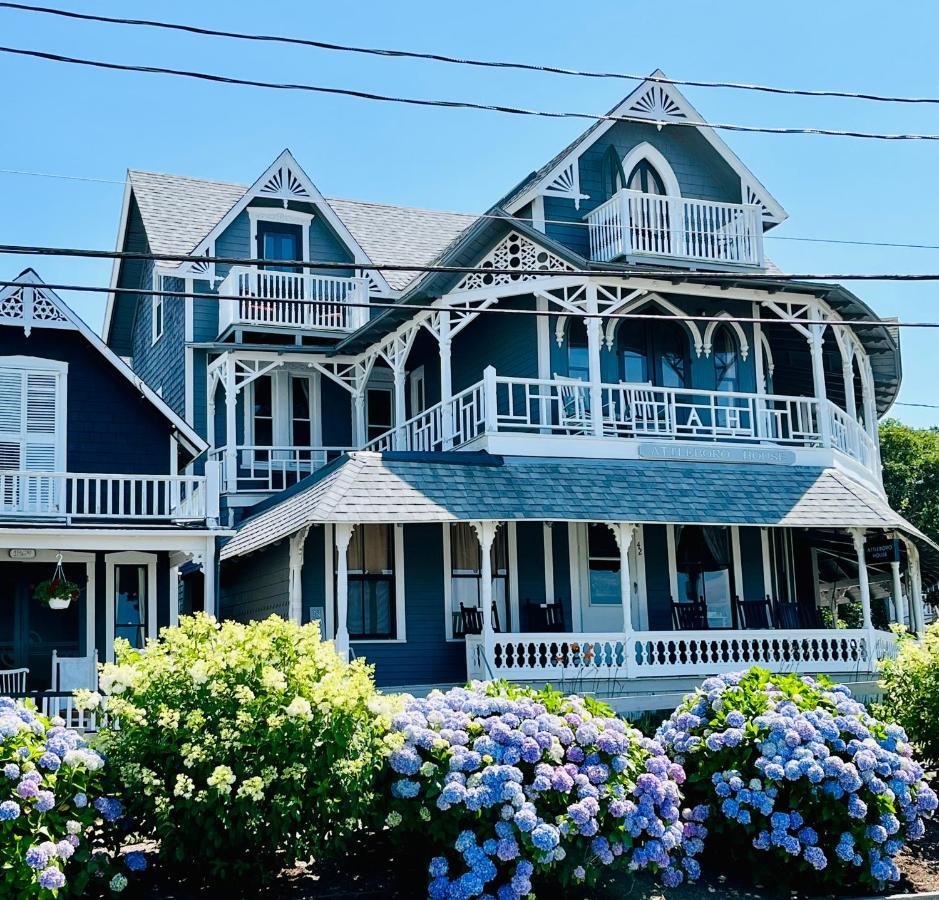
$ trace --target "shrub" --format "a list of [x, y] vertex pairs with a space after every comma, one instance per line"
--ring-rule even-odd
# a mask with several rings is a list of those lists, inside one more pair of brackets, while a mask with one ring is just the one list
[[404, 710], [392, 718], [392, 732], [388, 736], [392, 835], [413, 845], [415, 837], [435, 855], [429, 863], [430, 898], [497, 897], [501, 900], [528, 896], [539, 879], [564, 887], [583, 882], [592, 883], [615, 867], [660, 870], [670, 886], [698, 873], [698, 864], [687, 851], [679, 809], [682, 768], [668, 761], [660, 746], [614, 717], [610, 709], [575, 696], [564, 697], [549, 690], [538, 692], [475, 683], [468, 688], [433, 693], [425, 699], [408, 698]]
[[[111, 879], [112, 858], [107, 851], [115, 846], [114, 821], [121, 816], [120, 802], [104, 793], [104, 760], [75, 732], [36, 713], [32, 707], [6, 697], [0, 698], [0, 894], [9, 897], [50, 896], [53, 892], [66, 887], [73, 893], [82, 893], [94, 876]], [[127, 881], [118, 872], [112, 885], [119, 891]]]
[[258, 624], [219, 623], [202, 613], [162, 632], [159, 642], [149, 642], [144, 653], [120, 644], [115, 665], [103, 665], [100, 680], [108, 710], [120, 726], [102, 733], [102, 744], [125, 789], [129, 813], [138, 821], [141, 833], [159, 838], [161, 860], [219, 880], [272, 877], [286, 863], [338, 853], [373, 801], [373, 784], [381, 767], [382, 727], [370, 708], [376, 696], [371, 670], [361, 662], [344, 663], [329, 643], [321, 642], [318, 624], [299, 626], [274, 617]]
[[927, 628], [922, 641], [906, 639], [900, 641], [897, 659], [885, 660], [882, 666], [882, 681], [884, 696], [881, 712], [901, 725], [919, 752], [934, 765], [939, 763], [939, 623]]
[[736, 858], [747, 869], [795, 881], [810, 874], [813, 886], [859, 884], [877, 887], [900, 878], [894, 858], [907, 840], [923, 836], [923, 818], [931, 816], [938, 805], [936, 795], [923, 780], [923, 768], [913, 760], [902, 727], [875, 721], [844, 687], [792, 674], [780, 675], [755, 669], [708, 679], [678, 707], [657, 734], [666, 750], [672, 751], [687, 771], [686, 796], [709, 807], [708, 827], [724, 857]]

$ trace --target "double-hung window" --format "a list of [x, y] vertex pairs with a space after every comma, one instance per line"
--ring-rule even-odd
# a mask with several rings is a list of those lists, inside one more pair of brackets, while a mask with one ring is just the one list
[[42, 474], [64, 471], [65, 453], [65, 384], [67, 365], [57, 361], [23, 357], [0, 358], [0, 471], [17, 471], [31, 474], [15, 478], [2, 478], [2, 507], [11, 512], [38, 512], [51, 511], [55, 504], [57, 489], [55, 482]]
[[393, 639], [397, 636], [395, 580], [394, 526], [386, 524], [369, 524], [355, 527], [348, 550], [348, 589], [347, 610], [349, 635], [352, 640]]
[[[165, 312], [164, 297], [155, 295], [152, 299], [152, 339], [151, 343], [154, 344], [163, 336], [165, 329]], [[158, 287], [161, 283], [158, 279], [157, 283]]]

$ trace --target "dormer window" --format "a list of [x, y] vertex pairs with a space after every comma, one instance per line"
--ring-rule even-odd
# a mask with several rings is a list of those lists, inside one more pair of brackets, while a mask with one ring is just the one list
[[[313, 217], [312, 213], [269, 207], [249, 207], [247, 211], [251, 225], [251, 247], [258, 258], [285, 262], [304, 261], [309, 260], [309, 241], [310, 223]], [[302, 272], [302, 268], [297, 266], [279, 265], [275, 262], [262, 267], [269, 271]]]
[[667, 194], [663, 180], [656, 169], [648, 159], [641, 159], [633, 168], [629, 174], [627, 181], [627, 186], [629, 190], [650, 194], [663, 195]]

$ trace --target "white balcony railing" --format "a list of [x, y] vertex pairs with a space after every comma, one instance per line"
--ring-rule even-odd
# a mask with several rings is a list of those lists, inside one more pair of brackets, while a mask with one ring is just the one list
[[369, 303], [367, 278], [345, 277], [257, 269], [252, 267], [237, 266], [232, 268], [219, 287], [220, 301], [220, 331], [224, 332], [230, 325], [258, 325], [300, 329], [350, 332], [366, 323], [369, 311], [362, 304]]
[[154, 522], [180, 522], [212, 520], [218, 518], [218, 482], [217, 469], [212, 467], [206, 476], [178, 476], [54, 473], [31, 471], [0, 471], [0, 516], [7, 517], [37, 519], [128, 520]]
[[522, 681], [579, 678], [627, 679], [685, 676], [704, 676], [757, 665], [774, 671], [841, 674], [874, 672], [878, 661], [897, 654], [896, 638], [892, 633], [859, 629], [784, 630], [780, 629], [748, 630], [728, 630], [615, 633], [496, 633], [486, 638], [481, 635], [467, 636], [468, 677]]
[[[567, 379], [546, 380], [500, 377], [487, 368], [484, 380], [455, 395], [448, 404], [438, 404], [372, 440], [364, 449], [377, 451], [400, 450], [431, 452], [461, 447], [484, 434], [523, 433], [608, 438], [653, 438], [716, 443], [774, 445], [811, 448], [832, 447], [875, 473], [877, 465], [876, 445], [863, 426], [831, 402], [810, 397], [658, 387], [647, 384], [599, 384], [594, 391], [588, 383]], [[592, 413], [593, 404], [599, 404], [599, 416]]]
[[637, 255], [733, 265], [763, 266], [761, 207], [754, 205], [726, 203], [644, 193], [630, 190], [620, 190], [610, 199], [587, 214], [591, 259], [606, 262], [625, 256]]
[[213, 450], [210, 457], [221, 464], [221, 476], [222, 490], [227, 493], [274, 492], [286, 489], [321, 468], [344, 452], [353, 449], [349, 447], [316, 447], [249, 445], [238, 445], [232, 448], [225, 446]]

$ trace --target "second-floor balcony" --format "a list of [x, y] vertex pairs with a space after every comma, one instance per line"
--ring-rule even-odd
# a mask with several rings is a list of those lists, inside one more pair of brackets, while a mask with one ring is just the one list
[[626, 257], [637, 257], [721, 265], [758, 267], [763, 266], [762, 219], [760, 206], [719, 202], [647, 193], [623, 189], [586, 215], [589, 234], [591, 260], [607, 262]]
[[220, 334], [232, 326], [262, 326], [305, 331], [350, 332], [364, 324], [368, 318], [368, 282], [366, 278], [334, 276], [309, 273], [259, 269], [254, 267], [237, 266], [232, 268], [219, 287], [220, 301]]
[[268, 494], [287, 489], [324, 466], [342, 454], [355, 448], [346, 446], [318, 447], [291, 445], [237, 445], [219, 447], [211, 451], [210, 457], [221, 465], [221, 489], [228, 494]]
[[[495, 435], [554, 436], [632, 441], [652, 439], [703, 448], [707, 446], [835, 450], [874, 475], [878, 464], [876, 445], [863, 426], [830, 400], [812, 397], [660, 387], [649, 384], [611, 383], [592, 384], [567, 378], [539, 379], [501, 377], [491, 368], [485, 371], [483, 380], [454, 395], [447, 404], [436, 404], [368, 443], [364, 449], [379, 451], [401, 450], [430, 452], [451, 449], [480, 449], [482, 440]], [[543, 441], [531, 444], [525, 453], [554, 455]], [[568, 455], [577, 456], [580, 451], [571, 443]], [[707, 458], [707, 451], [695, 453], [696, 458]], [[714, 461], [722, 461], [721, 452], [714, 452]]]

